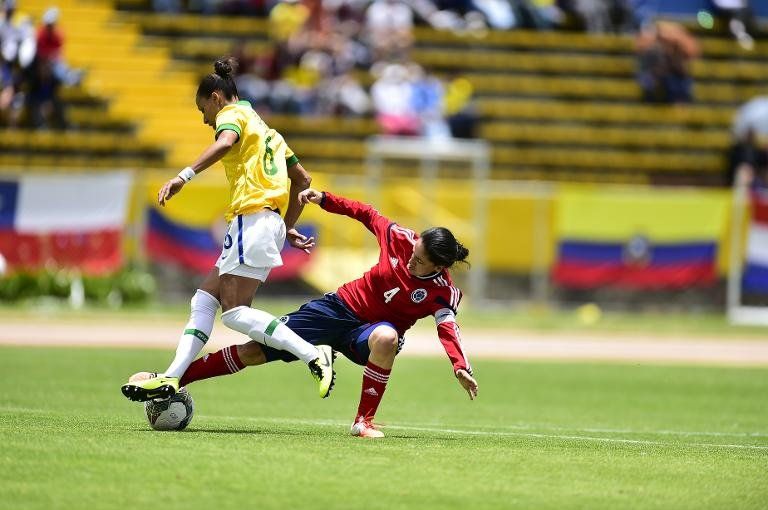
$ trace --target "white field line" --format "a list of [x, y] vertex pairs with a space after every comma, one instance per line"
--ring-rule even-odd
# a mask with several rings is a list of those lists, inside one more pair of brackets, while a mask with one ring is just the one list
[[[739, 444], [670, 442], [621, 438], [608, 438], [583, 435], [563, 434], [550, 434], [529, 432], [491, 431], [387, 424], [385, 428], [392, 429], [438, 433], [461, 434], [475, 436], [498, 437], [526, 437], [550, 439], [573, 440], [672, 447], [692, 447], [738, 449], [768, 450], [768, 445], [743, 445]], [[349, 422], [334, 420], [305, 420], [285, 418], [215, 415], [197, 415], [202, 419], [220, 419], [232, 421], [246, 421], [263, 423], [294, 424], [314, 426], [337, 427], [349, 427]], [[756, 433], [735, 434], [715, 432], [638, 431], [615, 429], [565, 429], [556, 427], [514, 426], [528, 430], [571, 430], [577, 432], [601, 432], [612, 433], [653, 434], [669, 434], [699, 436], [766, 437], [766, 434]], [[65, 414], [62, 412], [43, 409], [16, 407], [10, 406], [0, 406], [0, 412], [11, 412], [31, 414]]]
[[[625, 429], [564, 427], [542, 424], [537, 425], [533, 424], [516, 424], [512, 425], [493, 426], [494, 429], [509, 430], [535, 430], [562, 431], [594, 433], [628, 434], [643, 435], [662, 435], [702, 437], [708, 436], [719, 437], [768, 438], [768, 433], [756, 432], [722, 432], [700, 431], [654, 430], [639, 430]], [[416, 423], [415, 426], [438, 427], [442, 425], [438, 423]], [[480, 428], [489, 428], [484, 426], [480, 426]]]
[[[549, 434], [526, 432], [492, 431], [467, 430], [461, 429], [413, 426], [387, 424], [384, 428], [391, 429], [406, 430], [437, 433], [462, 434], [474, 436], [499, 437], [527, 437], [549, 439], [574, 440], [659, 446], [666, 447], [691, 447], [737, 449], [768, 450], [768, 445], [744, 445], [738, 444], [670, 442], [647, 440], [640, 440], [624, 438], [608, 438], [579, 435]], [[204, 415], [200, 418], [211, 419], [240, 420], [246, 421], [294, 424], [317, 426], [349, 426], [348, 422], [329, 420], [301, 420], [282, 418], [265, 418], [210, 415]], [[653, 434], [653, 432], [636, 432], [641, 433]]]

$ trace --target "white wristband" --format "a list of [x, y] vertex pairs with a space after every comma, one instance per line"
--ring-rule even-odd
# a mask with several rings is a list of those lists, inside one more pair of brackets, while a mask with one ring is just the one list
[[178, 177], [179, 177], [186, 183], [190, 181], [194, 178], [196, 174], [192, 168], [191, 167], [187, 167], [185, 168], [179, 172]]

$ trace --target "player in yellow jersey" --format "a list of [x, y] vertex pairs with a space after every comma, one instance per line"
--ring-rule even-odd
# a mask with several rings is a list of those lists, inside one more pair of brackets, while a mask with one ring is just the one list
[[[334, 384], [331, 347], [311, 345], [270, 314], [250, 307], [253, 296], [272, 268], [282, 265], [280, 252], [287, 237], [292, 246], [307, 251], [314, 246], [314, 239], [304, 237], [293, 228], [303, 209], [297, 195], [309, 186], [311, 179], [281, 135], [267, 126], [246, 101], [240, 101], [233, 78], [237, 63], [233, 58], [216, 60], [214, 66], [215, 72], [203, 78], [196, 93], [196, 104], [203, 116], [203, 122], [215, 130], [215, 140], [192, 164], [162, 186], [158, 193], [158, 203], [163, 205], [182, 189], [193, 177], [218, 161], [222, 161], [230, 188], [230, 205], [226, 214], [228, 225], [220, 258], [191, 300], [191, 314], [177, 348], [175, 358], [165, 372], [143, 380], [131, 380], [121, 388], [123, 393], [130, 400], [142, 401], [169, 396], [179, 390], [179, 379], [202, 349], [211, 333], [217, 309], [222, 306], [222, 323], [267, 346], [287, 351], [307, 363], [319, 386], [320, 397], [327, 397]], [[239, 360], [231, 358], [222, 360], [234, 371], [239, 367]]]

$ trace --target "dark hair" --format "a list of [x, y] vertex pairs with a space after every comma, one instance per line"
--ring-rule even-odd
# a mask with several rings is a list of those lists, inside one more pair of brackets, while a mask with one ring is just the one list
[[234, 76], [236, 73], [239, 65], [237, 60], [232, 57], [223, 57], [215, 61], [214, 68], [215, 72], [207, 75], [200, 82], [197, 92], [197, 97], [209, 98], [214, 91], [221, 91], [227, 100], [239, 96], [234, 80]]
[[456, 262], [463, 262], [469, 265], [465, 260], [469, 254], [469, 250], [459, 243], [451, 231], [443, 227], [433, 227], [422, 232], [421, 237], [424, 247], [432, 263], [443, 267], [450, 268]]

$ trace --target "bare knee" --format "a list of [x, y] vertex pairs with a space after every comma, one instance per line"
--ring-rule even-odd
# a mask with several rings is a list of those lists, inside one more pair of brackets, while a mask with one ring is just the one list
[[394, 357], [397, 352], [398, 346], [398, 335], [396, 331], [389, 327], [379, 327], [373, 331], [369, 339], [369, 346], [372, 352], [379, 355], [390, 356]]
[[244, 366], [250, 366], [263, 364], [266, 362], [266, 358], [258, 342], [254, 341], [251, 341], [237, 346], [237, 354]]

